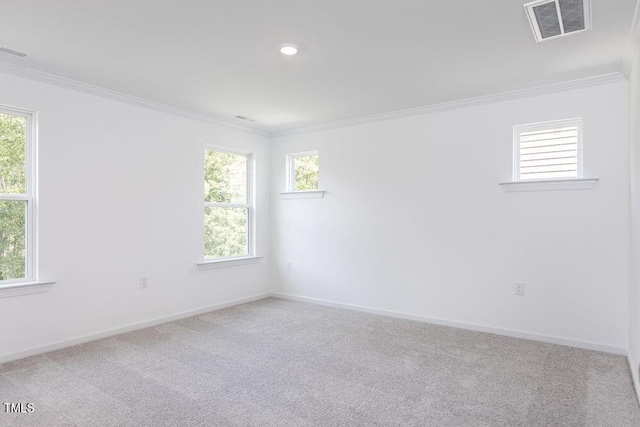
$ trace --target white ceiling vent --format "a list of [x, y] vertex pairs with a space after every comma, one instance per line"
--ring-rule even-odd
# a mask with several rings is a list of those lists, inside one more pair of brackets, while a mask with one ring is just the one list
[[0, 46], [0, 52], [7, 54], [16, 56], [22, 58], [26, 57], [28, 54], [17, 50], [5, 47]]
[[590, 0], [538, 0], [524, 5], [526, 11], [537, 42], [567, 35], [591, 29], [591, 19]]

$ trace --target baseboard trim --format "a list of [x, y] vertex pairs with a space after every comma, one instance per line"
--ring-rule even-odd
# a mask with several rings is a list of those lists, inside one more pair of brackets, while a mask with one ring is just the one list
[[640, 403], [640, 379], [639, 377], [640, 373], [638, 372], [639, 366], [631, 354], [630, 350], [627, 355], [627, 359], [628, 361], [634, 387], [639, 405]]
[[637, 396], [640, 404], [640, 379], [638, 375], [637, 364], [633, 359], [627, 349], [591, 342], [505, 329], [414, 314], [406, 313], [315, 298], [275, 292], [277, 293], [264, 293], [212, 305], [132, 324], [130, 325], [44, 345], [17, 352], [0, 355], [0, 363], [4, 363], [108, 337], [165, 323], [242, 304], [256, 301], [271, 297], [303, 302], [403, 319], [482, 332], [580, 348], [627, 356]]
[[52, 343], [9, 354], [0, 355], [0, 363], [4, 363], [76, 345], [116, 335], [165, 323], [201, 314], [226, 308], [267, 298], [271, 295], [267, 293], [263, 293], [256, 295], [203, 307], [166, 316], [155, 318], [147, 321], [139, 322], [126, 326], [113, 329], [107, 330], [92, 334]]
[[423, 322], [433, 324], [489, 333], [506, 336], [525, 339], [553, 344], [598, 351], [627, 356], [627, 349], [593, 342], [576, 340], [554, 336], [550, 336], [526, 332], [499, 328], [438, 318], [430, 317], [422, 315], [399, 312], [364, 306], [357, 305], [321, 299], [276, 292], [270, 294], [272, 297], [310, 303], [332, 307], [392, 317]]

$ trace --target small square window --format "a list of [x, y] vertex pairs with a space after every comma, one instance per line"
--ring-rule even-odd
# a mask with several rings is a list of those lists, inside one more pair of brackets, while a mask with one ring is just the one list
[[287, 191], [311, 191], [319, 189], [319, 156], [318, 151], [307, 152], [291, 154], [287, 156]]
[[514, 162], [513, 181], [567, 179], [575, 179], [582, 178], [582, 118], [562, 121], [516, 126], [514, 128]]

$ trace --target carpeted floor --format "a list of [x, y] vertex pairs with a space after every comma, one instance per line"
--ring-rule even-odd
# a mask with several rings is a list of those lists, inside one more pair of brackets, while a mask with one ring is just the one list
[[640, 409], [635, 397], [625, 357], [301, 303], [271, 298], [0, 365], [0, 402], [33, 402], [34, 413], [8, 414], [0, 406], [0, 425], [83, 426], [215, 426], [237, 425], [348, 426], [364, 425], [407, 426], [640, 426]]

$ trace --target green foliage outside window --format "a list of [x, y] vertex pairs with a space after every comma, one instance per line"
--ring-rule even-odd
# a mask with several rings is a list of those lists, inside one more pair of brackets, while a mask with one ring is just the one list
[[247, 190], [246, 186], [247, 178], [247, 156], [231, 154], [215, 151], [205, 150], [205, 201], [210, 202], [243, 204], [247, 202]]
[[319, 162], [319, 156], [317, 155], [297, 157], [294, 160], [295, 186], [295, 190], [299, 191], [312, 190], [318, 190]]
[[[25, 195], [26, 189], [26, 118], [0, 113], [0, 194], [6, 194]], [[26, 203], [22, 201], [1, 200], [0, 205], [0, 280], [17, 279], [26, 277]]]
[[205, 206], [204, 236], [205, 240], [205, 259], [212, 259], [248, 255], [248, 216], [249, 208], [244, 206], [238, 207], [224, 206], [224, 204], [235, 204], [244, 205], [248, 203], [247, 196], [247, 167], [248, 157], [208, 150], [205, 153], [205, 179], [204, 186], [205, 202], [209, 202], [223, 205]]

